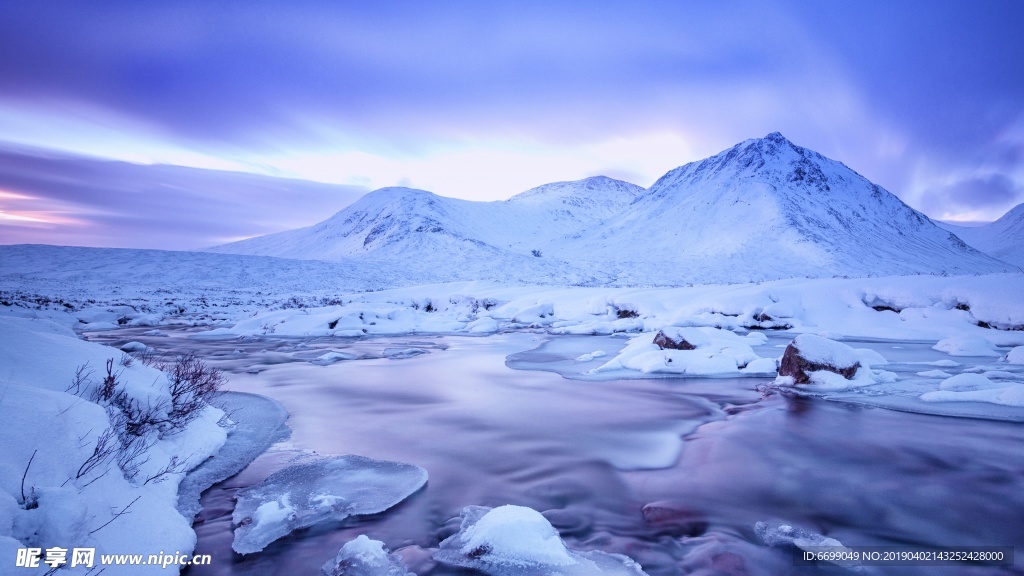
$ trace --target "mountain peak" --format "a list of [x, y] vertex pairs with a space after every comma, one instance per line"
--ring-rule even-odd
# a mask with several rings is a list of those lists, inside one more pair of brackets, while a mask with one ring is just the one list
[[793, 144], [789, 141], [779, 132], [777, 131], [769, 134], [762, 139], [766, 140], [781, 144], [784, 143]]

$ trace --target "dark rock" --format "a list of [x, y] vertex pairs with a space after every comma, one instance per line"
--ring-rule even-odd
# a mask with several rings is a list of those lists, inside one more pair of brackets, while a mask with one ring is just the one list
[[639, 314], [635, 311], [630, 309], [619, 309], [616, 314], [618, 319], [637, 318]]
[[811, 382], [809, 373], [824, 370], [839, 374], [848, 380], [853, 378], [860, 366], [859, 361], [849, 366], [834, 366], [829, 364], [810, 361], [803, 357], [796, 345], [796, 339], [787, 346], [782, 358], [779, 369], [779, 376], [791, 376], [796, 384], [805, 384]]
[[652, 342], [660, 347], [660, 349], [693, 350], [697, 348], [680, 336], [677, 340], [665, 334], [664, 331], [659, 331]]

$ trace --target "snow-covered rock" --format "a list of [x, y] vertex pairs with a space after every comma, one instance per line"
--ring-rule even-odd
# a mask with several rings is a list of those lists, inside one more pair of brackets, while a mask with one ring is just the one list
[[813, 373], [823, 371], [835, 373], [848, 380], [853, 379], [861, 365], [860, 358], [856, 350], [845, 344], [811, 334], [802, 334], [793, 340], [786, 348], [779, 367], [779, 380], [788, 378], [791, 384], [805, 384], [811, 382]]
[[[647, 333], [631, 338], [629, 343], [613, 358], [601, 366], [592, 370], [594, 374], [619, 370], [635, 370], [645, 373], [658, 373], [697, 376], [760, 375], [775, 374], [774, 360], [769, 363], [756, 361], [763, 360], [752, 350], [751, 345], [762, 344], [763, 335], [740, 336], [728, 330], [706, 327], [666, 327], [653, 336]], [[692, 348], [675, 349], [671, 348], [663, 349], [662, 345], [672, 345], [670, 341], [681, 347], [683, 342]]]
[[342, 547], [335, 558], [326, 562], [320, 571], [320, 576], [417, 576], [408, 571], [403, 561], [396, 555], [390, 554], [382, 542], [370, 539], [364, 535], [360, 535], [355, 539], [348, 542]]
[[1024, 346], [1016, 346], [1004, 355], [1002, 359], [1004, 361], [1013, 364], [1017, 364], [1024, 365]]
[[979, 336], [959, 335], [946, 338], [941, 340], [934, 345], [933, 349], [955, 356], [999, 356], [1000, 354], [996, 351], [988, 340]]
[[447, 564], [474, 569], [492, 576], [545, 576], [557, 574], [565, 576], [606, 575], [640, 575], [645, 574], [637, 563], [625, 556], [598, 551], [582, 552], [568, 549], [548, 520], [538, 512], [530, 508], [512, 505], [493, 508], [470, 506], [462, 510], [462, 520], [459, 532], [442, 541], [434, 559]]
[[119, 349], [125, 352], [131, 353], [138, 352], [142, 352], [146, 351], [148, 347], [143, 343], [134, 341], [123, 344]]
[[988, 378], [980, 374], [972, 373], [963, 373], [947, 378], [940, 383], [940, 390], [966, 391], [992, 388], [995, 384]]
[[349, 516], [379, 513], [397, 504], [422, 487], [427, 481], [427, 471], [409, 464], [376, 460], [354, 455], [346, 455], [308, 463], [293, 465], [272, 474], [261, 483], [239, 491], [232, 519], [235, 528], [232, 549], [241, 554], [259, 552], [270, 543], [296, 530], [326, 521], [343, 519]]
[[[694, 350], [697, 346], [688, 341], [680, 328], [674, 327], [669, 327], [659, 331], [655, 336], [653, 341], [660, 349], [687, 350]], [[698, 335], [699, 340], [705, 343], [707, 339]]]

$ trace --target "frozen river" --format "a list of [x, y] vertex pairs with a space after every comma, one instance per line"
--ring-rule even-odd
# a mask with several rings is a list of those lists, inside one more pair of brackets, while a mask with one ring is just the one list
[[[229, 389], [272, 397], [288, 410], [291, 438], [274, 446], [241, 473], [205, 493], [196, 553], [212, 554], [213, 566], [189, 569], [188, 574], [313, 575], [346, 542], [363, 533], [400, 552], [412, 572], [424, 575], [469, 574], [431, 561], [431, 548], [456, 531], [463, 506], [516, 504], [542, 511], [571, 548], [627, 554], [651, 575], [846, 573], [837, 568], [795, 568], [790, 549], [765, 547], [753, 529], [757, 521], [781, 521], [855, 545], [1024, 546], [1024, 423], [930, 415], [782, 394], [761, 394], [764, 378], [583, 380], [562, 377], [586, 370], [574, 357], [600, 349], [613, 354], [626, 341], [612, 337], [555, 337], [524, 332], [486, 337], [394, 337], [345, 342], [336, 339], [201, 340], [190, 332], [163, 329], [169, 336], [144, 336], [140, 330], [95, 334], [93, 339], [141, 340], [163, 352], [193, 350], [229, 374]], [[261, 553], [243, 557], [231, 552], [233, 494], [291, 463], [317, 455], [354, 454], [415, 464], [430, 472], [428, 486], [388, 512], [308, 529], [278, 541]], [[897, 363], [886, 368], [904, 374], [920, 369], [909, 363], [947, 358], [922, 343], [866, 343]], [[866, 568], [867, 574], [1011, 574], [1010, 568], [916, 568]], [[329, 350], [365, 357], [324, 366], [309, 362]], [[412, 348], [426, 352], [399, 360], [382, 357]], [[789, 340], [772, 338], [758, 354], [777, 355], [769, 350]]]

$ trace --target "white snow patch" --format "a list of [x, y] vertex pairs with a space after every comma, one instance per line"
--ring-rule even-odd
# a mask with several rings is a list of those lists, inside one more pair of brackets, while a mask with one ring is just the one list
[[991, 343], [986, 339], [979, 336], [958, 335], [946, 338], [937, 342], [933, 349], [955, 356], [999, 356], [1000, 354], [995, 351]]

